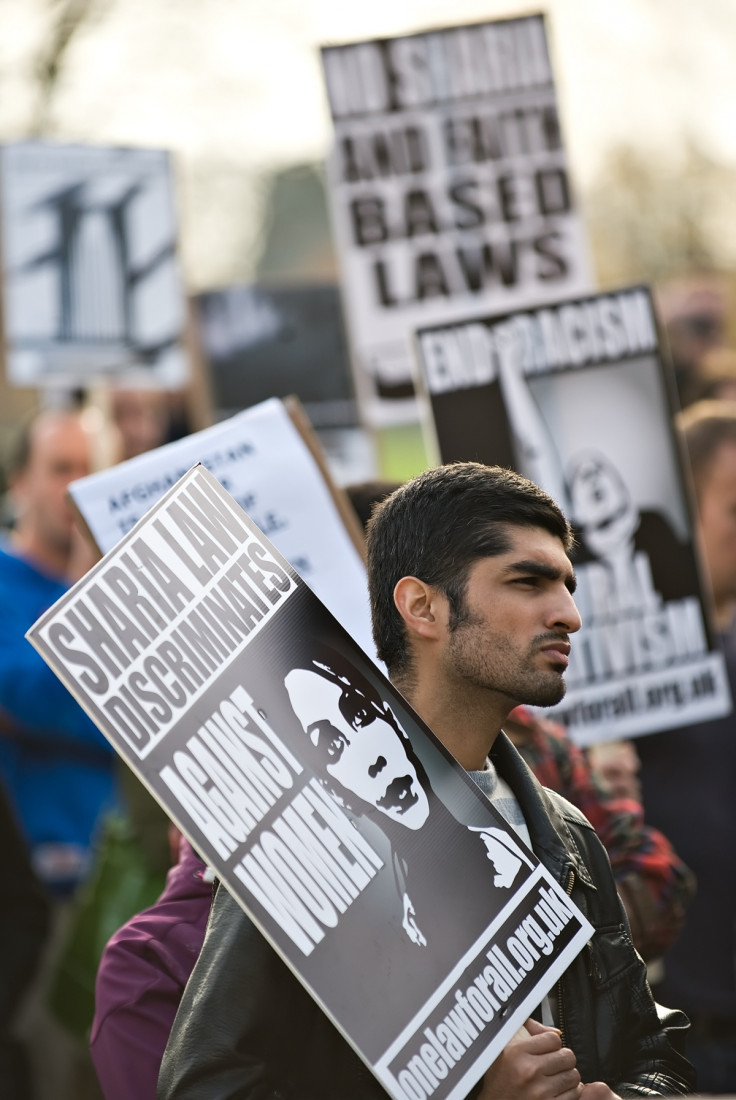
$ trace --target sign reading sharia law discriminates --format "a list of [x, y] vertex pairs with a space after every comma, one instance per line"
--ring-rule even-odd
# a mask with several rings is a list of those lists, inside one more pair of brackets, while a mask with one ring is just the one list
[[100, 562], [32, 627], [27, 636], [218, 875], [395, 1100], [458, 1100], [465, 1095], [592, 935], [591, 926], [448, 753], [214, 477], [199, 465], [186, 474]]
[[356, 374], [356, 387], [365, 418], [374, 425], [415, 418], [411, 335], [416, 328], [460, 319], [480, 303], [488, 312], [499, 312], [594, 289], [584, 228], [571, 196], [543, 15], [432, 30], [394, 38], [323, 47], [322, 58], [335, 135], [328, 163], [328, 181]]
[[637, 287], [509, 315], [486, 317], [422, 331], [417, 334], [423, 377], [431, 402], [437, 446], [443, 461], [472, 460], [512, 467], [534, 480], [555, 498], [573, 523], [578, 544], [572, 555], [578, 579], [576, 598], [584, 622], [581, 631], [573, 636], [566, 697], [553, 713], [580, 744], [644, 734], [728, 714], [731, 702], [723, 658], [712, 639], [692, 532], [692, 518], [672, 422], [671, 385], [660, 349], [649, 292]]

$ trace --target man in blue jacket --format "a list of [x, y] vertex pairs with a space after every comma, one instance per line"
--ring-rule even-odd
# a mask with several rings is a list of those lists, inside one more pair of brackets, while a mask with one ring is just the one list
[[81, 708], [24, 637], [26, 631], [67, 589], [74, 577], [76, 552], [74, 516], [66, 494], [69, 482], [90, 473], [90, 442], [77, 415], [47, 411], [35, 419], [23, 435], [11, 475], [11, 495], [18, 519], [0, 550], [0, 742], [0, 774], [29, 843], [37, 875], [56, 896], [70, 893], [84, 875], [89, 861], [90, 841], [101, 810], [113, 793], [113, 751]]
[[[0, 549], [0, 779], [28, 845], [35, 872], [54, 904], [57, 926], [74, 891], [89, 869], [93, 836], [102, 811], [114, 800], [114, 751], [25, 637], [26, 630], [61, 596], [89, 563], [66, 495], [69, 482], [90, 473], [90, 441], [77, 414], [49, 410], [40, 414], [22, 431], [9, 475], [10, 491], [17, 520]], [[48, 1076], [50, 1095], [64, 1097], [63, 1078], [52, 1047], [43, 1044], [43, 1058], [35, 1059], [37, 1075]], [[41, 1036], [40, 1024], [33, 1023], [34, 1037]]]

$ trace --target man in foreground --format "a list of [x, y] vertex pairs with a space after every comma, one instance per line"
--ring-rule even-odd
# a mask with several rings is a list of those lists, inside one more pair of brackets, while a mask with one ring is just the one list
[[[571, 634], [580, 628], [580, 619], [572, 597], [574, 576], [569, 560], [570, 528], [554, 502], [532, 483], [507, 471], [466, 463], [430, 470], [398, 490], [377, 511], [369, 532], [369, 572], [375, 641], [394, 683], [581, 908], [597, 931], [523, 1033], [509, 1043], [470, 1095], [481, 1100], [613, 1100], [617, 1097], [686, 1095], [694, 1085], [691, 1068], [681, 1053], [687, 1022], [681, 1013], [657, 1009], [649, 991], [643, 964], [634, 951], [605, 854], [588, 822], [565, 801], [540, 788], [500, 729], [509, 710], [520, 702], [549, 707], [562, 699]], [[363, 1100], [385, 1096], [384, 1091], [232, 899], [222, 888], [216, 898], [207, 938], [175, 1022], [159, 1081], [160, 1100], [194, 1100], [214, 1097], [247, 1100]]]

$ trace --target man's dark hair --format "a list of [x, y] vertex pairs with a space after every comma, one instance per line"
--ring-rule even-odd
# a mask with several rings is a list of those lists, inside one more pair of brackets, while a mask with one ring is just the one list
[[346, 492], [364, 530], [365, 530], [376, 505], [384, 500], [401, 485], [401, 481], [394, 481], [378, 479], [349, 484], [345, 488]]
[[507, 528], [511, 525], [542, 528], [560, 539], [569, 554], [573, 543], [571, 527], [554, 500], [534, 483], [508, 469], [471, 462], [459, 462], [433, 468], [413, 478], [376, 507], [367, 531], [367, 562], [374, 637], [378, 654], [393, 676], [409, 671], [410, 659], [404, 624], [392, 598], [396, 584], [403, 576], [415, 576], [442, 591], [450, 603], [451, 627], [461, 620], [469, 569], [476, 560], [506, 553], [511, 544]]
[[736, 443], [736, 401], [718, 400], [701, 400], [689, 407], [677, 416], [676, 423], [688, 451], [696, 496], [700, 495], [711, 466], [720, 448], [727, 443]]

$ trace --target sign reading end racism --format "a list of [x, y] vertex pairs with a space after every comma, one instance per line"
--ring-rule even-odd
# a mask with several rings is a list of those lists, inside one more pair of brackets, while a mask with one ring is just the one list
[[459, 1100], [479, 1078], [587, 941], [593, 930], [566, 895], [391, 685], [213, 476], [199, 465], [178, 481], [96, 566], [30, 629], [28, 637], [222, 880], [395, 1100]]
[[577, 544], [572, 554], [578, 580], [576, 596], [584, 627], [573, 637], [566, 698], [553, 713], [580, 744], [644, 734], [728, 714], [732, 707], [724, 663], [708, 629], [707, 602], [697, 562], [688, 497], [672, 424], [671, 388], [660, 349], [650, 296], [646, 288], [637, 287], [512, 314], [420, 331], [418, 339], [423, 376], [432, 409], [437, 446], [443, 461], [474, 460], [515, 468], [551, 493], [572, 522]]

